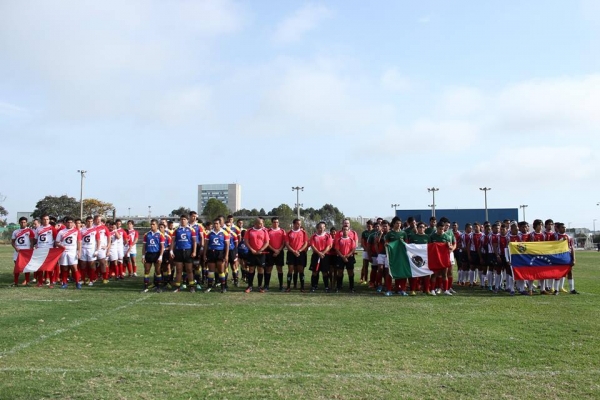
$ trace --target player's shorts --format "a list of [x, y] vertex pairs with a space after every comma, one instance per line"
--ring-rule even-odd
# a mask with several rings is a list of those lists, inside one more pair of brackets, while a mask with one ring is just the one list
[[266, 255], [264, 254], [254, 254], [250, 252], [251, 253], [248, 253], [246, 261], [246, 265], [250, 267], [264, 267], [265, 265], [266, 259]]
[[470, 266], [473, 268], [480, 266], [480, 259], [479, 255], [477, 251], [470, 251], [470, 255], [471, 259], [470, 262]]
[[268, 266], [275, 266], [282, 267], [284, 264], [284, 252], [282, 249], [278, 254], [277, 256], [274, 256], [274, 253], [270, 251], [266, 254], [266, 258], [265, 265]]
[[370, 258], [368, 252], [364, 251], [363, 252], [362, 256], [363, 260], [364, 260], [368, 262], [370, 261]]
[[351, 256], [347, 258], [347, 262], [344, 261], [343, 258], [338, 256], [337, 259], [336, 269], [341, 270], [345, 269], [349, 270], [353, 270], [356, 261], [354, 256]]
[[468, 251], [463, 250], [460, 254], [460, 258], [461, 264], [462, 262], [464, 266], [468, 266]]
[[307, 263], [307, 254], [305, 251], [299, 253], [299, 256], [296, 256], [292, 251], [288, 251], [287, 254], [287, 265], [295, 266], [306, 267]]
[[338, 259], [338, 258], [337, 254], [328, 254], [327, 253], [326, 258], [328, 258], [328, 261], [330, 269], [333, 268], [337, 265]]
[[173, 251], [174, 255], [174, 260], [175, 262], [186, 263], [192, 263], [192, 256], [191, 258], [192, 249], [176, 249]]
[[81, 250], [80, 261], [86, 262], [90, 262], [95, 261], [97, 257], [95, 255], [94, 257], [95, 249], [91, 248], [82, 248]]
[[117, 250], [118, 258], [120, 260], [122, 260], [124, 257], [124, 248], [122, 246], [118, 246], [116, 250]]
[[[320, 259], [320, 263], [318, 271], [323, 272], [328, 272], [330, 268], [328, 255], [327, 257], [327, 254], [324, 258]], [[315, 253], [314, 252], [311, 256], [311, 260], [309, 270], [312, 271], [316, 271], [317, 265], [320, 257]]]
[[387, 262], [387, 255], [385, 254], [378, 254], [377, 259], [377, 265], [382, 265], [386, 267], [387, 268], [389, 268], [389, 266]]
[[462, 251], [457, 249], [453, 251], [454, 259], [456, 263], [462, 262], [462, 256], [461, 258]]
[[130, 257], [134, 257], [134, 259], [137, 254], [137, 246], [135, 245], [130, 248], [129, 255]]
[[246, 261], [248, 258], [249, 252], [239, 252], [238, 250], [238, 259], [240, 259]]
[[373, 256], [375, 257], [371, 257], [371, 262], [372, 266], [374, 266], [378, 265], [377, 258], [377, 256]]
[[233, 264], [238, 257], [238, 249], [236, 248], [232, 249], [230, 249], [228, 255], [228, 261]]
[[144, 257], [145, 258], [145, 262], [148, 263], [152, 264], [157, 263], [160, 253], [158, 252], [147, 252]]
[[225, 261], [225, 250], [208, 249], [206, 255], [206, 260], [208, 263], [212, 263], [221, 262]]
[[97, 258], [97, 260], [103, 260], [107, 258], [107, 255], [106, 248], [102, 249], [101, 247], [98, 251]]
[[487, 265], [495, 267], [499, 265], [496, 254], [492, 253], [491, 254], [487, 254]]
[[60, 257], [59, 261], [59, 265], [64, 266], [78, 265], [78, 260], [76, 251], [64, 251]]

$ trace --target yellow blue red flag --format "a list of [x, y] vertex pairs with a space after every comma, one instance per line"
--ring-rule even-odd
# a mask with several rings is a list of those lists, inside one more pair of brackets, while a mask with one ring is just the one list
[[546, 242], [515, 242], [509, 243], [510, 262], [513, 270], [514, 279], [521, 280], [558, 279], [566, 276], [572, 265], [572, 255], [567, 241], [550, 241]]

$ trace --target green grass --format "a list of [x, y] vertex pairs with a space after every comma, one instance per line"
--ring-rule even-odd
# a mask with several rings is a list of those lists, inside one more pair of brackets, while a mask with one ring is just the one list
[[383, 297], [361, 286], [357, 294], [246, 294], [234, 287], [229, 293], [180, 293], [140, 294], [141, 278], [76, 290], [7, 288], [12, 280], [12, 253], [9, 247], [0, 248], [0, 399], [76, 399], [249, 398], [396, 399], [400, 398], [561, 399], [600, 398], [599, 294], [596, 269], [600, 253], [580, 251], [574, 277], [581, 295], [514, 297], [458, 287], [456, 297]]

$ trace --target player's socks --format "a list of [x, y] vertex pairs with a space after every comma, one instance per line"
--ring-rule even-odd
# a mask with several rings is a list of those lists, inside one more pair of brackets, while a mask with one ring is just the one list
[[301, 289], [304, 289], [305, 281], [305, 275], [302, 271], [302, 273], [299, 273], [300, 281], [300, 285]]
[[475, 275], [475, 271], [469, 271], [469, 282], [472, 286], [474, 283]]
[[81, 282], [81, 276], [80, 271], [78, 268], [76, 271], [75, 269], [74, 275], [75, 283], [77, 283]]
[[511, 275], [507, 275], [507, 287], [510, 291], [514, 291], [514, 279]]
[[294, 287], [297, 287], [298, 277], [298, 272], [294, 272], [293, 275], [293, 281]]
[[424, 282], [423, 287], [424, 285], [424, 291], [425, 293], [429, 293], [431, 289], [431, 280], [429, 276], [425, 276], [423, 280]]
[[245, 280], [247, 279], [247, 271], [244, 269], [242, 269], [242, 279]]
[[385, 284], [387, 292], [392, 291], [392, 278], [389, 274], [385, 274]]
[[[233, 275], [233, 279], [235, 283], [237, 283], [239, 279], [239, 275], [238, 271], [234, 271], [232, 275]], [[266, 278], [266, 273], [265, 276]], [[270, 273], [269, 276], [270, 278]]]
[[194, 271], [194, 278], [196, 283], [199, 284], [201, 283], [201, 278], [200, 271]]
[[61, 280], [62, 284], [66, 284], [68, 283], [68, 279], [69, 273], [68, 271], [62, 271], [61, 276]]
[[225, 273], [220, 273], [219, 276], [219, 278], [221, 285], [222, 288], [225, 288], [227, 284], [227, 278]]
[[208, 288], [212, 288], [214, 286], [215, 274], [214, 272], [209, 271], [207, 275], [207, 284]]
[[27, 272], [25, 274], [25, 283], [29, 283], [30, 281], [30, 274], [31, 273]]
[[380, 286], [381, 284], [382, 273], [381, 272], [378, 267], [376, 274], [376, 276], [375, 280], [376, 286]]
[[281, 288], [283, 288], [283, 272], [279, 273], [278, 271], [277, 275], [280, 289]]
[[264, 273], [257, 273], [257, 282], [259, 287], [262, 287], [264, 275]]
[[[150, 275], [148, 274], [144, 274], [144, 289], [148, 289], [150, 281]], [[155, 277], [155, 283], [156, 281], [156, 274]]]
[[127, 262], [127, 266], [128, 274], [131, 275], [132, 275], [133, 271], [133, 267], [130, 261], [128, 264]]
[[256, 274], [253, 272], [248, 272], [247, 275], [247, 280], [248, 286], [249, 288], [253, 287], [254, 275]]
[[340, 290], [342, 289], [343, 276], [337, 276], [337, 289]]
[[349, 289], [352, 290], [354, 289], [354, 275], [348, 275], [349, 285]]
[[[400, 279], [400, 290], [406, 292], [407, 286], [407, 278], [404, 278]], [[413, 290], [412, 286], [411, 285], [411, 290]]]
[[12, 274], [14, 275], [14, 284], [17, 285], [18, 285], [19, 277], [19, 275], [21, 274], [17, 273]]
[[137, 266], [135, 263], [133, 266], [133, 273], [136, 274], [137, 272]]
[[493, 286], [497, 291], [499, 288], [501, 283], [502, 277], [502, 275], [500, 274], [495, 274], [494, 277], [494, 281]]
[[482, 270], [479, 270], [479, 281], [481, 286], [484, 286], [485, 282], [484, 275]]
[[570, 291], [574, 291], [575, 289], [574, 279], [568, 279], [569, 289]]
[[564, 277], [560, 279], [559, 287], [558, 290], [562, 290], [560, 289], [564, 288], [564, 285], [566, 278]]
[[311, 288], [317, 288], [318, 284], [318, 275], [311, 275]]
[[108, 280], [109, 276], [109, 274], [108, 270], [109, 269], [105, 270], [106, 271], [102, 273], [103, 279], [104, 280]]
[[[323, 274], [323, 278], [324, 286], [326, 289], [329, 289], [329, 275], [327, 274]], [[317, 285], [318, 283], [318, 275], [317, 277]]]
[[368, 281], [374, 284], [375, 284], [377, 272], [377, 269], [375, 268], [371, 268], [370, 276]]
[[60, 276], [61, 269], [59, 265], [57, 264], [54, 269], [51, 279], [50, 280], [52, 284], [53, 280], [57, 282], [59, 279], [61, 275]]
[[395, 279], [394, 282], [394, 287], [393, 289], [397, 291], [400, 290], [401, 284], [401, 279]]
[[156, 286], [157, 288], [161, 286], [162, 282], [162, 274], [160, 275], [156, 275], [155, 273], [154, 277], [155, 277]]
[[292, 279], [292, 275], [293, 274], [289, 273], [287, 275], [287, 288], [289, 289], [291, 286]]
[[[265, 272], [264, 275], [264, 286], [265, 288], [269, 288], [271, 276], [273, 274]], [[235, 273], [234, 275], [234, 280], [235, 278]]]

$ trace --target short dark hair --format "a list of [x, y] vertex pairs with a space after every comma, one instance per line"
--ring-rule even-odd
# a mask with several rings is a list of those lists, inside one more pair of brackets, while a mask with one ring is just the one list
[[64, 222], [74, 221], [74, 219], [72, 217], [68, 216], [67, 215], [64, 219]]
[[296, 218], [291, 222], [294, 224], [297, 222], [300, 222], [300, 219]]
[[26, 222], [28, 221], [27, 217], [23, 217], [25, 216], [21, 217], [20, 217], [18, 222], [24, 221]]

